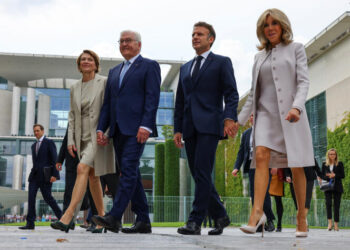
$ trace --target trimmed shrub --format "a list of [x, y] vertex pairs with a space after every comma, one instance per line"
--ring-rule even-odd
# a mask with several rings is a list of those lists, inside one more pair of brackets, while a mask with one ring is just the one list
[[[159, 197], [164, 195], [164, 150], [165, 146], [164, 143], [160, 143], [155, 145], [155, 168], [154, 173], [155, 177], [154, 184], [154, 193], [156, 198], [160, 198]], [[164, 218], [164, 214], [163, 212], [164, 208], [163, 204], [164, 204], [162, 200], [158, 199], [154, 200], [154, 221], [157, 222], [163, 222]]]

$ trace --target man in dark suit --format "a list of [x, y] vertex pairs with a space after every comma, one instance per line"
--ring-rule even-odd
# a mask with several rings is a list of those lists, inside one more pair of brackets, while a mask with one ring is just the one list
[[62, 215], [62, 211], [61, 211], [51, 193], [52, 183], [59, 179], [59, 172], [56, 170], [55, 165], [57, 157], [57, 153], [55, 143], [49, 139], [44, 136], [44, 127], [39, 124], [35, 124], [33, 127], [34, 134], [38, 141], [31, 146], [32, 152], [33, 167], [29, 176], [28, 207], [28, 213], [26, 218], [27, 222], [25, 226], [18, 228], [21, 229], [34, 229], [35, 227], [34, 223], [36, 216], [35, 209], [36, 195], [39, 188], [45, 201], [52, 209], [59, 220]]
[[[174, 140], [175, 144], [179, 149], [183, 146], [181, 140], [183, 138], [185, 142], [185, 146], [190, 170], [195, 182], [195, 196], [191, 212], [186, 225], [178, 229], [178, 233], [183, 234], [200, 234], [202, 222], [207, 212], [214, 220], [216, 229], [209, 231], [209, 235], [214, 235], [221, 234], [224, 228], [230, 224], [229, 218], [212, 181], [211, 175], [214, 165], [216, 149], [218, 144], [219, 139], [228, 135], [232, 137], [237, 133], [237, 107], [239, 96], [236, 88], [236, 84], [231, 61], [228, 57], [219, 56], [211, 52], [210, 49], [215, 39], [215, 32], [212, 26], [204, 22], [199, 22], [194, 25], [192, 36], [192, 45], [197, 54], [196, 58], [188, 62], [181, 67], [176, 96], [174, 122]], [[222, 106], [225, 101], [225, 107]]]
[[[250, 167], [252, 156], [253, 147], [252, 146], [252, 127], [243, 132], [241, 140], [240, 148], [238, 152], [234, 168], [232, 174], [235, 178], [242, 165], [243, 167], [243, 173], [249, 173], [249, 182], [250, 194], [252, 205], [254, 202], [254, 187], [255, 169], [250, 169]], [[274, 231], [275, 227], [273, 221], [275, 218], [271, 206], [271, 200], [270, 195], [268, 191], [269, 187], [268, 188], [265, 197], [263, 209], [265, 214], [267, 218], [267, 222], [265, 225], [265, 230], [270, 232]], [[250, 118], [250, 123], [253, 124], [253, 114]], [[258, 228], [258, 232], [262, 230], [262, 228]]]
[[131, 210], [137, 215], [135, 224], [130, 228], [123, 228], [121, 232], [128, 233], [151, 233], [151, 229], [148, 205], [141, 180], [141, 176], [139, 168], [140, 158], [144, 149], [145, 143], [150, 136], [157, 137], [156, 118], [156, 114], [159, 102], [161, 77], [159, 64], [156, 61], [144, 58], [140, 55], [141, 45], [141, 37], [138, 32], [130, 31], [122, 31], [119, 42], [120, 46], [120, 51], [125, 61], [114, 68], [110, 70], [105, 92], [104, 103], [101, 109], [98, 127], [97, 128], [97, 139], [99, 144], [103, 145], [103, 134], [109, 126], [109, 136], [113, 138], [114, 146], [117, 159], [120, 165], [121, 173], [120, 184], [111, 210], [107, 216], [94, 216], [92, 220], [97, 224], [104, 226], [111, 231], [118, 232], [120, 225], [122, 216], [130, 200], [131, 202]]

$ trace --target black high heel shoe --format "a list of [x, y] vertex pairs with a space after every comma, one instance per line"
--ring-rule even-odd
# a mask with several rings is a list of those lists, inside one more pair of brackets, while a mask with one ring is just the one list
[[50, 224], [50, 226], [54, 229], [64, 231], [67, 233], [68, 233], [70, 228], [73, 227], [74, 222], [73, 221], [72, 219], [71, 222], [67, 225], [61, 222], [62, 221], [57, 221], [53, 223]]
[[91, 233], [103, 233], [101, 232], [107, 233], [107, 229], [103, 227], [101, 228], [93, 228], [95, 229], [91, 230]]

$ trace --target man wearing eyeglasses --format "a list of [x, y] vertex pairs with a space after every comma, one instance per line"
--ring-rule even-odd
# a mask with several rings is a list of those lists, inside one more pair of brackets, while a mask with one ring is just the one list
[[140, 55], [141, 45], [141, 35], [137, 32], [128, 30], [121, 32], [119, 44], [120, 51], [125, 61], [110, 70], [104, 97], [104, 103], [101, 109], [97, 131], [97, 141], [101, 146], [105, 143], [103, 133], [109, 128], [109, 135], [113, 140], [115, 152], [120, 165], [121, 173], [120, 184], [111, 211], [105, 216], [95, 216], [91, 219], [97, 224], [100, 225], [113, 232], [118, 232], [121, 225], [121, 218], [130, 200], [132, 205], [131, 209], [137, 215], [135, 224], [130, 228], [123, 228], [121, 232], [128, 233], [151, 233], [151, 229], [148, 206], [144, 190], [141, 181], [141, 177], [139, 168], [140, 158], [143, 152], [146, 141], [150, 137], [157, 137], [156, 116], [159, 101], [161, 78], [159, 65], [156, 61], [144, 58]]

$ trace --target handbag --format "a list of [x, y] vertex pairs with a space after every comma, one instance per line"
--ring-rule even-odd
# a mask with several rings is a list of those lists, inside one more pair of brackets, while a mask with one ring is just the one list
[[330, 191], [334, 190], [335, 182], [333, 179], [330, 179], [330, 181], [322, 180], [320, 184], [320, 190], [324, 192], [326, 191]]

